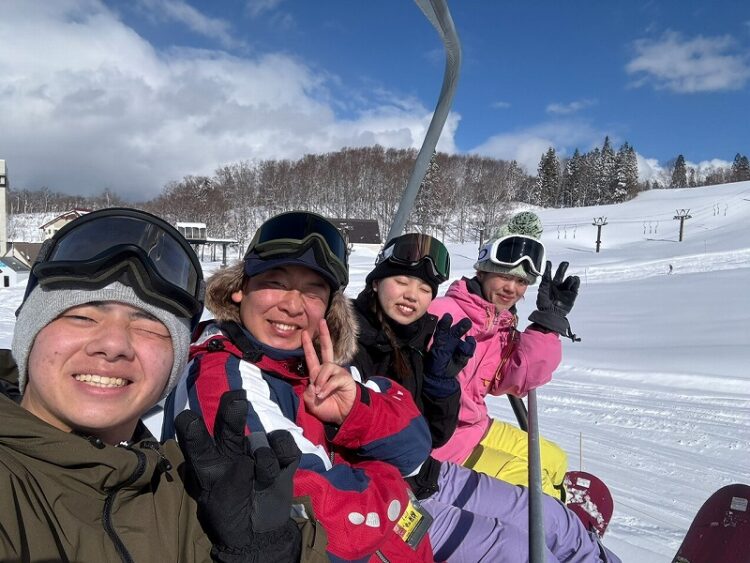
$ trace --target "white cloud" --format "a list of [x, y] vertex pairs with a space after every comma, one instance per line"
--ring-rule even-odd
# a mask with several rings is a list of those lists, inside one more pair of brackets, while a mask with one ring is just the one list
[[592, 147], [601, 145], [607, 133], [596, 129], [586, 122], [578, 120], [556, 120], [535, 125], [531, 127], [507, 133], [503, 133], [493, 136], [469, 152], [506, 160], [515, 160], [530, 173], [535, 174], [542, 155], [550, 147], [554, 147], [559, 156], [570, 156], [577, 147], [582, 151], [588, 151]]
[[628, 62], [625, 68], [628, 73], [636, 76], [635, 86], [651, 84], [658, 89], [665, 89], [680, 93], [687, 93], [735, 90], [743, 88], [750, 77], [750, 64], [748, 55], [740, 50], [732, 36], [684, 38], [679, 32], [667, 31], [658, 39], [640, 39], [634, 42], [635, 58]]
[[284, 0], [246, 0], [245, 5], [245, 11], [251, 19], [264, 18], [264, 24], [278, 31], [285, 31], [290, 30], [296, 27], [296, 22], [294, 17], [290, 12], [278, 9]]
[[432, 65], [440, 67], [444, 67], [446, 60], [446, 52], [444, 47], [436, 47], [426, 51], [424, 54], [424, 58]]
[[281, 4], [283, 0], [247, 0], [246, 4], [246, 8], [251, 17], [256, 18], [263, 14], [274, 10]]
[[639, 178], [642, 181], [661, 180], [664, 176], [666, 170], [662, 167], [657, 159], [647, 158], [640, 154], [636, 153], [637, 162], [638, 166]]
[[[0, 107], [14, 109], [0, 112], [0, 155], [8, 161], [13, 186], [35, 188], [46, 185], [51, 189], [84, 194], [99, 192], [107, 187], [132, 198], [148, 198], [157, 194], [165, 183], [188, 174], [210, 174], [221, 164], [246, 159], [291, 158], [377, 142], [388, 147], [420, 147], [432, 112], [417, 101], [367, 97], [352, 108], [353, 96], [335, 96], [331, 90], [337, 79], [288, 55], [272, 53], [245, 59], [219, 51], [172, 48], [161, 52], [118, 19], [117, 15], [97, 0], [60, 0], [53, 2], [20, 0], [3, 4], [0, 32], [7, 46], [0, 50]], [[454, 135], [461, 116], [451, 114], [438, 146], [442, 151], [455, 152]], [[347, 112], [347, 120], [339, 116], [342, 106]]]
[[550, 103], [546, 108], [547, 113], [559, 115], [569, 115], [596, 104], [596, 100], [590, 99], [585, 99], [581, 100], [575, 101], [566, 104], [560, 103]]
[[[671, 182], [672, 168], [652, 158], [647, 158], [637, 153], [637, 157], [639, 172], [639, 179], [642, 181], [657, 181], [663, 186], [667, 186]], [[720, 159], [703, 160], [697, 163], [686, 160], [686, 167], [695, 169], [698, 177], [703, 178], [708, 174], [721, 168], [726, 169], [731, 168], [732, 163], [728, 161]]]
[[506, 109], [511, 107], [511, 103], [504, 101], [496, 101], [491, 104], [491, 107], [495, 109]]
[[139, 4], [144, 8], [149, 11], [150, 15], [166, 21], [173, 21], [183, 24], [195, 33], [217, 40], [225, 47], [230, 48], [239, 46], [243, 44], [231, 35], [231, 24], [225, 20], [206, 16], [182, 0], [139, 0]]

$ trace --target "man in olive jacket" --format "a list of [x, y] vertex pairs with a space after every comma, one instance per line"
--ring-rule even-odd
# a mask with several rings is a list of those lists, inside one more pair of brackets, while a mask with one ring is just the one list
[[[202, 312], [202, 272], [191, 248], [177, 239], [178, 233], [153, 215], [132, 211], [109, 212], [87, 219], [104, 221], [96, 228], [101, 237], [127, 237], [128, 229], [115, 229], [113, 222], [135, 227], [132, 240], [113, 240], [109, 248], [82, 229], [83, 239], [75, 240], [77, 219], [54, 237], [32, 271], [24, 300], [18, 312], [12, 345], [13, 359], [4, 350], [0, 357], [0, 561], [143, 562], [297, 562], [300, 556], [300, 533], [290, 514], [292, 479], [300, 455], [289, 435], [263, 436], [265, 443], [251, 445], [242, 432], [247, 405], [244, 397], [226, 394], [212, 440], [196, 414], [177, 422], [184, 457], [174, 440], [160, 446], [139, 419], [174, 387], [186, 363], [191, 329]], [[183, 272], [191, 268], [192, 297], [168, 284], [169, 269], [179, 260]], [[54, 259], [63, 242], [76, 249], [76, 261], [70, 256]], [[145, 248], [136, 246], [150, 233], [156, 232]], [[168, 255], [157, 246], [169, 241]], [[87, 256], [86, 245], [96, 246]], [[170, 263], [158, 263], [166, 255]]]

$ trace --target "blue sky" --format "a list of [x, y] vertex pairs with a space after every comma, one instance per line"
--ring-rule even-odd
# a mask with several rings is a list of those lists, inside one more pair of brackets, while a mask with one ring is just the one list
[[[439, 92], [444, 66], [443, 48], [437, 34], [415, 4], [407, 0], [355, 1], [228, 0], [224, 1], [138, 0], [123, 2], [93, 0], [5, 0], [0, 21], [0, 74], [6, 78], [0, 92], [0, 155], [7, 160], [12, 186], [90, 193], [109, 187], [135, 198], [154, 196], [166, 182], [187, 174], [210, 173], [227, 162], [268, 158], [297, 158], [303, 154], [376, 143], [398, 147], [419, 147]], [[681, 152], [693, 164], [732, 160], [736, 152], [750, 154], [748, 106], [750, 101], [750, 4], [742, 1], [516, 2], [454, 0], [448, 2], [462, 43], [464, 60], [456, 97], [438, 149], [518, 160], [533, 173], [543, 150], [553, 145], [563, 156], [601, 144], [606, 134], [618, 145], [627, 140], [638, 150], [644, 178]]]

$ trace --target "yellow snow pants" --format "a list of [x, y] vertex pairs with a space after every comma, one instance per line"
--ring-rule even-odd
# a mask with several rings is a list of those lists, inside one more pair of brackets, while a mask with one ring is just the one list
[[[526, 432], [511, 424], [493, 419], [486, 435], [474, 449], [463, 465], [474, 470], [513, 484], [528, 486], [528, 436]], [[561, 448], [552, 442], [540, 437], [541, 472], [543, 492], [557, 498], [562, 498], [562, 484], [567, 468], [567, 456]]]

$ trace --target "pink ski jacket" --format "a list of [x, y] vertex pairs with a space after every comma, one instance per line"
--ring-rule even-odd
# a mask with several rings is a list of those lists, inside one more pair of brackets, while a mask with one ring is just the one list
[[[458, 376], [461, 389], [461, 404], [457, 429], [447, 443], [431, 452], [434, 458], [461, 464], [482, 439], [491, 421], [485, 402], [486, 394], [498, 395], [509, 394], [524, 397], [529, 391], [550, 381], [553, 373], [561, 361], [561, 344], [558, 334], [526, 329], [520, 333], [515, 330], [515, 315], [507, 310], [498, 313], [493, 304], [479, 296], [469, 292], [465, 278], [452, 283], [445, 296], [433, 300], [428, 311], [439, 318], [446, 313], [451, 313], [454, 323], [467, 316], [472, 322], [472, 327], [468, 333], [476, 339], [477, 343], [475, 354]], [[512, 350], [507, 349], [513, 338], [516, 342]]]

